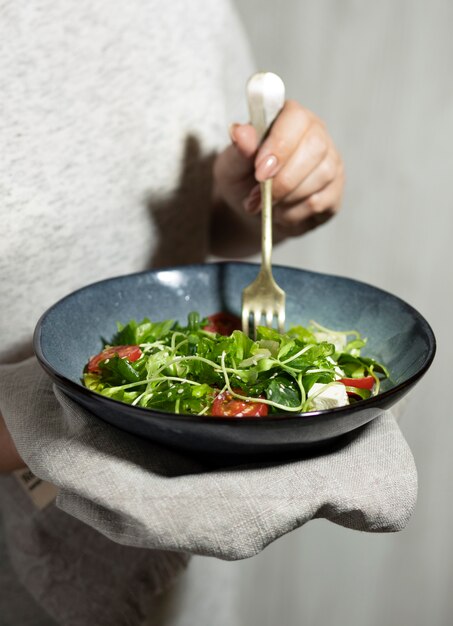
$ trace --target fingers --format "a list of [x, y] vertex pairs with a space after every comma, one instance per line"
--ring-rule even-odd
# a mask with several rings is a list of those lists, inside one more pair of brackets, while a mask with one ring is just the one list
[[[322, 121], [309, 111], [294, 101], [288, 101], [276, 120], [269, 135], [259, 149], [255, 161], [255, 177], [259, 182], [271, 177], [273, 181], [273, 197], [276, 207], [276, 221], [297, 234], [305, 231], [337, 212], [340, 206], [344, 182], [343, 163]], [[255, 212], [260, 211], [260, 200], [254, 189], [246, 203], [246, 211]]]
[[330, 219], [340, 209], [343, 188], [344, 184], [344, 179], [343, 174], [338, 176], [321, 190], [291, 205], [285, 202], [275, 205], [273, 215], [275, 224], [281, 226], [287, 235], [294, 236], [300, 235]]
[[[280, 182], [279, 188], [273, 193], [276, 200], [283, 200], [287, 203], [293, 203], [317, 193], [338, 178], [342, 178], [343, 174], [343, 165], [337, 152], [332, 147], [323, 160], [304, 178], [300, 182], [297, 170], [292, 164], [288, 164], [288, 174], [285, 181], [285, 177]], [[285, 176], [284, 171], [281, 175]]]
[[254, 166], [254, 159], [258, 146], [258, 142], [255, 129], [249, 124], [232, 124], [230, 128], [231, 145], [221, 154], [216, 164], [216, 175], [226, 182], [234, 184], [248, 180], [248, 189], [252, 186], [253, 182]]
[[330, 152], [334, 151], [330, 138], [322, 121], [309, 111], [293, 101], [287, 101], [285, 105], [272, 127], [270, 134], [259, 150], [255, 160], [256, 178], [259, 182], [272, 177], [275, 197], [279, 199], [287, 195], [289, 191], [299, 186], [304, 179], [323, 162]]
[[233, 124], [230, 128], [230, 136], [233, 143], [244, 158], [250, 160], [254, 155], [258, 147], [258, 142], [256, 132], [254, 128], [251, 124]]
[[275, 177], [290, 157], [300, 145], [301, 138], [306, 134], [311, 122], [311, 118], [308, 111], [292, 100], [288, 100], [281, 111], [272, 126], [269, 134], [259, 149], [255, 161], [255, 166], [256, 170], [255, 174], [257, 181], [263, 181], [268, 178]]
[[343, 163], [324, 124], [317, 116], [294, 101], [288, 100], [280, 112], [263, 143], [259, 145], [254, 128], [249, 124], [234, 124], [230, 129], [232, 144], [219, 155], [214, 164], [214, 179], [217, 196], [223, 199], [229, 206], [252, 215], [261, 212], [260, 183], [269, 178], [273, 180], [274, 219], [282, 234], [290, 236], [301, 234], [325, 221], [337, 212], [340, 207], [344, 183]]

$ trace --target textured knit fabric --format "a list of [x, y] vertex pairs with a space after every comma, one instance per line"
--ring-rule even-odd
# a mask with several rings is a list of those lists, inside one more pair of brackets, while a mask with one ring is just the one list
[[[213, 155], [228, 143], [228, 125], [234, 121], [247, 121], [243, 87], [252, 70], [248, 48], [238, 19], [228, 0], [171, 0], [61, 0], [0, 0], [0, 211], [2, 226], [0, 249], [0, 363], [19, 362], [19, 371], [13, 395], [22, 395], [21, 360], [32, 354], [32, 332], [41, 313], [58, 298], [89, 282], [150, 267], [204, 260], [207, 251]], [[187, 562], [187, 556], [119, 547], [53, 505], [42, 511], [34, 510], [14, 478], [5, 478], [0, 485], [0, 505], [4, 517], [7, 561], [3, 560], [0, 618], [1, 626], [49, 623], [50, 617], [66, 626], [138, 624], [151, 595], [168, 585]], [[5, 583], [12, 571], [18, 576], [18, 582]], [[39, 403], [28, 414], [39, 415]], [[4, 406], [0, 391], [0, 413]]]
[[245, 84], [252, 67], [240, 27], [227, 0], [171, 0], [113, 0], [19, 1], [0, 0], [0, 181], [2, 230], [0, 262], [0, 360], [15, 360], [31, 351], [31, 333], [40, 314], [57, 299], [78, 287], [106, 277], [142, 270], [149, 266], [203, 261], [207, 252], [213, 154], [228, 143], [228, 126], [234, 121], [246, 121]]

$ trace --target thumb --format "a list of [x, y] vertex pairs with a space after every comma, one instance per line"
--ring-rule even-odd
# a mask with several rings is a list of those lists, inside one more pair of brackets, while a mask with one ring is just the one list
[[254, 158], [258, 148], [258, 144], [255, 129], [249, 124], [232, 124], [229, 131], [232, 143], [224, 152], [221, 159], [221, 166], [223, 177], [233, 183], [238, 182], [253, 175], [254, 171]]
[[254, 128], [251, 124], [232, 124], [230, 127], [230, 136], [233, 143], [236, 147], [241, 155], [249, 161], [255, 156], [258, 148], [258, 144], [256, 132]]

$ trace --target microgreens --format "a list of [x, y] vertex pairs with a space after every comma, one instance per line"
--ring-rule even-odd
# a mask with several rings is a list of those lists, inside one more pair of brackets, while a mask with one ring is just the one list
[[[374, 377], [375, 381], [373, 391], [361, 390], [351, 395], [361, 399], [378, 392], [380, 379], [389, 376], [386, 368], [374, 359], [360, 356], [360, 350], [367, 344], [358, 331], [333, 331], [313, 321], [308, 327], [294, 326], [283, 334], [266, 327], [258, 327], [254, 341], [239, 330], [234, 330], [228, 337], [206, 330], [207, 320], [192, 312], [185, 327], [171, 320], [153, 322], [147, 318], [139, 322], [132, 320], [124, 326], [120, 324], [110, 346], [139, 345], [142, 353], [134, 363], [115, 355], [100, 362], [98, 371], [84, 371], [83, 383], [92, 390], [119, 401], [159, 411], [184, 414], [209, 415], [212, 404], [217, 395], [226, 391], [234, 398], [248, 402], [258, 399], [268, 406], [270, 414], [281, 413], [297, 414], [311, 410], [319, 393], [319, 383], [328, 388], [342, 378]], [[310, 389], [316, 384], [316, 392], [309, 395]]]

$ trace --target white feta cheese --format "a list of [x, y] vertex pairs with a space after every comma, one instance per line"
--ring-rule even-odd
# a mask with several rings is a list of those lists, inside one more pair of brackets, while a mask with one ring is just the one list
[[342, 406], [348, 405], [349, 402], [345, 386], [341, 383], [332, 383], [328, 385], [319, 383], [315, 383], [310, 390], [308, 394], [308, 398], [312, 398], [310, 410], [326, 410]]
[[315, 337], [318, 342], [326, 342], [334, 344], [336, 352], [340, 352], [343, 351], [347, 343], [347, 338], [346, 334], [342, 333], [332, 333], [321, 331], [317, 331], [313, 333]]

